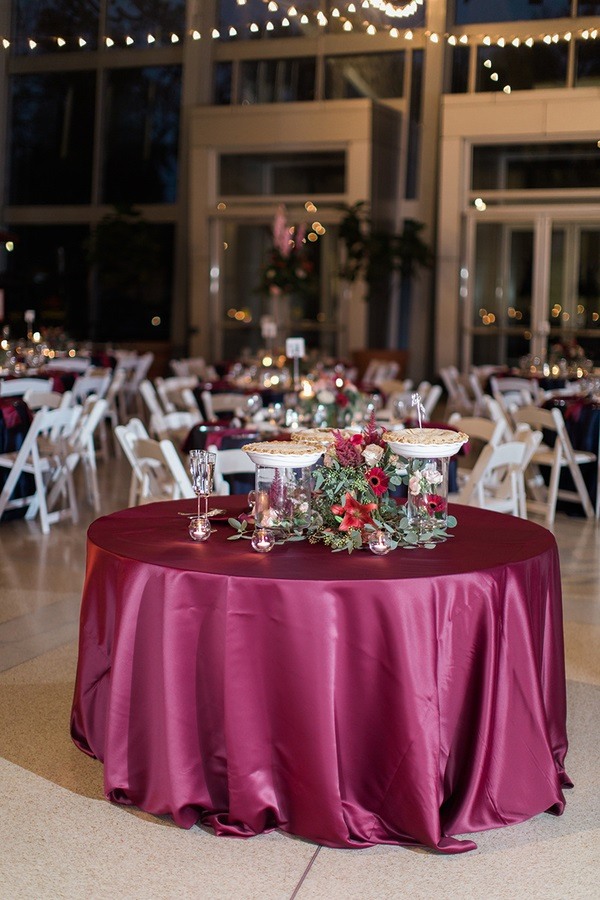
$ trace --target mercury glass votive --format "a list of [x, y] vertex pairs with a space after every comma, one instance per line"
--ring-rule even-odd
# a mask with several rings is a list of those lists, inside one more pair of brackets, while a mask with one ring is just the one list
[[267, 553], [272, 549], [275, 544], [275, 536], [272, 530], [264, 528], [255, 528], [251, 541], [251, 546], [256, 552], [263, 553]]

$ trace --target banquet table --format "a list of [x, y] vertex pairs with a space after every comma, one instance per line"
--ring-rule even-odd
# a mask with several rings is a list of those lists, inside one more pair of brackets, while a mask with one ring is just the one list
[[[561, 814], [565, 804], [566, 706], [559, 561], [554, 535], [534, 523], [483, 510], [455, 505], [456, 537], [432, 549], [399, 550], [379, 558], [367, 551], [336, 555], [319, 543], [291, 542], [265, 555], [255, 553], [247, 540], [228, 541], [234, 529], [220, 520], [205, 545], [191, 542], [183, 513], [193, 513], [195, 501], [183, 500], [127, 509], [96, 520], [89, 528], [77, 671], [71, 718], [71, 736], [79, 749], [103, 762], [105, 797], [158, 815], [169, 814], [183, 828], [199, 821], [219, 835], [250, 836], [276, 828], [330, 847], [359, 848], [382, 843], [421, 846], [452, 854], [476, 848], [474, 841], [456, 836], [521, 822], [544, 811]], [[243, 508], [238, 498], [218, 498], [235, 515]]]

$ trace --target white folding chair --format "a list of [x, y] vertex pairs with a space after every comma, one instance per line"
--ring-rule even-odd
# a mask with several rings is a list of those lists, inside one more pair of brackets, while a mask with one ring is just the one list
[[[67, 439], [75, 428], [81, 413], [81, 407], [73, 406], [54, 409], [40, 409], [35, 415], [19, 451], [0, 454], [0, 467], [10, 470], [0, 494], [0, 516], [5, 510], [26, 508], [26, 519], [31, 520], [39, 513], [41, 531], [45, 534], [49, 533], [50, 525], [68, 515], [75, 524], [79, 519], [75, 488], [71, 472], [67, 466], [68, 448]], [[33, 475], [32, 491], [22, 496], [15, 496], [15, 490], [22, 475]], [[55, 490], [51, 501], [66, 494], [66, 505], [57, 509], [50, 509], [53, 504], [48, 501], [48, 489], [60, 483], [60, 490]]]
[[125, 405], [122, 393], [123, 386], [127, 376], [126, 370], [117, 367], [113, 372], [112, 377], [105, 396], [107, 403], [104, 415], [99, 426], [100, 453], [103, 459], [107, 459], [109, 455], [108, 422], [113, 438], [113, 445], [116, 455], [120, 450], [120, 446], [114, 437], [114, 429], [120, 422], [121, 411], [124, 411]]
[[154, 386], [150, 380], [144, 378], [138, 387], [139, 393], [143, 400], [148, 414], [148, 421], [154, 417], [159, 420], [164, 415], [164, 411], [159, 400], [158, 395]]
[[451, 497], [455, 502], [510, 514], [523, 518], [527, 518], [524, 476], [524, 465], [528, 451], [527, 443], [520, 441], [510, 441], [495, 446], [488, 444], [484, 447], [467, 480], [458, 493]]
[[[554, 447], [542, 442], [533, 455], [529, 468], [527, 483], [531, 496], [528, 500], [528, 505], [531, 510], [544, 515], [548, 527], [554, 522], [558, 500], [581, 504], [587, 518], [594, 518], [594, 510], [581, 471], [582, 464], [598, 463], [597, 455], [588, 451], [575, 450], [572, 446], [561, 411], [557, 408], [547, 409], [531, 405], [514, 409], [512, 414], [516, 423], [524, 423], [537, 430], [554, 436]], [[573, 480], [574, 489], [560, 488], [560, 475], [567, 468]], [[539, 467], [547, 467], [549, 471], [549, 480], [547, 486]]]
[[55, 391], [40, 391], [36, 389], [31, 389], [26, 391], [23, 396], [23, 400], [32, 412], [34, 412], [44, 407], [54, 409], [63, 406], [69, 406], [73, 405], [73, 395], [71, 391], [66, 391], [62, 393]]
[[[196, 376], [175, 377], [164, 378], [160, 376], [154, 379], [154, 384], [157, 394], [165, 412], [189, 411], [183, 396], [183, 390], [192, 392], [194, 388], [198, 385], [198, 380]], [[199, 408], [196, 403], [196, 406], [199, 413]]]
[[458, 412], [464, 415], [473, 415], [474, 411], [474, 401], [469, 395], [465, 380], [456, 367], [452, 365], [440, 368], [439, 374], [447, 394], [445, 413], [446, 420], [452, 412]]
[[[82, 406], [82, 411], [76, 426], [66, 440], [67, 447], [66, 466], [69, 472], [73, 473], [81, 461], [84, 468], [87, 497], [88, 501], [97, 512], [100, 510], [100, 497], [98, 485], [95, 444], [94, 439], [96, 431], [105, 414], [107, 405], [106, 398], [102, 398], [91, 395]], [[49, 496], [52, 501], [61, 486], [57, 484], [53, 488]]]
[[53, 390], [53, 384], [52, 380], [34, 377], [22, 377], [18, 378], [10, 379], [0, 381], [0, 397], [22, 397], [29, 390], [43, 391], [48, 392]]
[[217, 418], [219, 413], [230, 413], [234, 417], [243, 402], [244, 395], [239, 393], [213, 393], [205, 389], [201, 394], [202, 403], [204, 407], [205, 419], [209, 421], [213, 421]]
[[246, 475], [254, 475], [256, 470], [254, 464], [243, 450], [238, 448], [228, 449], [218, 449], [216, 445], [209, 445], [206, 449], [216, 454], [216, 459], [214, 473], [214, 493], [218, 495], [229, 495], [231, 491], [230, 485], [225, 476]]
[[140, 399], [140, 393], [139, 389], [142, 382], [147, 378], [149, 371], [154, 359], [154, 355], [151, 351], [137, 357], [134, 368], [128, 369], [128, 376], [123, 386], [122, 393], [127, 413], [134, 412], [141, 416], [143, 411]]
[[193, 426], [203, 419], [188, 411], [164, 412], [159, 401], [155, 388], [149, 380], [144, 380], [140, 386], [140, 393], [143, 398], [149, 413], [149, 434], [157, 440], [172, 440], [180, 443], [184, 441]]
[[121, 425], [116, 427], [115, 431], [132, 466], [132, 472], [135, 480], [130, 489], [130, 505], [137, 505], [161, 500], [195, 497], [191, 482], [172, 442], [167, 440], [157, 441], [151, 438], [137, 435], [133, 429]]
[[421, 390], [423, 391], [422, 398], [422, 402], [424, 413], [424, 417], [425, 421], [430, 421], [437, 406], [441, 398], [443, 390], [441, 385], [437, 384], [432, 385], [427, 382], [424, 384], [429, 384], [429, 388], [425, 388], [420, 385], [416, 392], [421, 394]]
[[65, 356], [63, 357], [56, 357], [49, 359], [45, 364], [45, 371], [61, 371], [84, 374], [93, 366], [89, 357], [75, 357]]
[[468, 466], [457, 464], [457, 478], [459, 486], [465, 484], [469, 477], [476, 460], [486, 445], [497, 446], [505, 439], [507, 432], [504, 421], [496, 421], [478, 416], [462, 416], [457, 412], [451, 414], [448, 422], [459, 431], [466, 433], [469, 437], [469, 456], [467, 461], [472, 464]]
[[536, 379], [531, 379], [520, 377], [500, 377], [493, 375], [489, 378], [492, 395], [497, 401], [506, 405], [511, 413], [513, 409], [522, 406], [539, 404], [545, 397]]
[[125, 424], [115, 426], [114, 431], [114, 436], [125, 457], [131, 466], [131, 474], [128, 501], [128, 506], [133, 506], [137, 505], [137, 500], [143, 479], [143, 475], [136, 458], [131, 449], [132, 443], [135, 438], [150, 438], [144, 423], [139, 418], [133, 417]]
[[201, 381], [208, 381], [216, 379], [216, 373], [213, 367], [208, 365], [203, 357], [190, 357], [176, 360], [172, 359], [169, 363], [171, 370], [175, 376], [196, 376]]
[[80, 375], [75, 381], [72, 388], [72, 393], [76, 402], [83, 403], [87, 397], [93, 394], [97, 397], [104, 398], [108, 391], [112, 377], [112, 371], [105, 369], [100, 369], [95, 371], [91, 370], [86, 374]]

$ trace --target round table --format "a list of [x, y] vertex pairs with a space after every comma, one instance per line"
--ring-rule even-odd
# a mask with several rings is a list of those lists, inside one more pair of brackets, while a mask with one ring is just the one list
[[[540, 526], [506, 515], [458, 506], [456, 536], [434, 549], [399, 550], [381, 558], [363, 550], [344, 555], [307, 542], [289, 543], [261, 556], [245, 540], [227, 541], [236, 532], [223, 520], [205, 544], [191, 542], [182, 512], [193, 513], [195, 501], [185, 500], [128, 509], [97, 520], [90, 526], [71, 732], [77, 746], [103, 762], [106, 797], [157, 814], [169, 814], [184, 828], [200, 820], [220, 834], [250, 836], [275, 827], [331, 847], [364, 847], [379, 843], [427, 846], [449, 854], [473, 849], [476, 844], [453, 836], [518, 823], [544, 811], [563, 812], [563, 787], [570, 784], [563, 765], [567, 747], [564, 661], [559, 562], [554, 535]], [[240, 498], [215, 498], [235, 514], [242, 509]]]

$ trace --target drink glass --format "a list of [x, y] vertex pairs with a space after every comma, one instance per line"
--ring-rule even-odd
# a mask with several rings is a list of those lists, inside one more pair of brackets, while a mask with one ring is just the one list
[[197, 515], [196, 532], [200, 535], [206, 535], [199, 539], [205, 540], [211, 531], [208, 521], [208, 498], [213, 490], [214, 468], [216, 461], [216, 453], [205, 450], [192, 450], [189, 454], [189, 465], [193, 489], [197, 497]]

